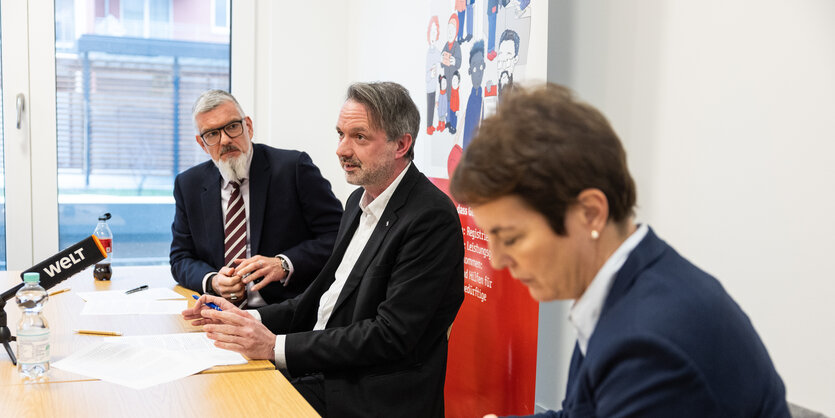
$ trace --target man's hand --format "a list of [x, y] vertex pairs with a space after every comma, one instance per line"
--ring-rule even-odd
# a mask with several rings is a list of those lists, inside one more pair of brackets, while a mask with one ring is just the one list
[[235, 270], [238, 275], [242, 277], [242, 282], [246, 284], [259, 278], [263, 279], [251, 288], [252, 291], [258, 291], [267, 285], [272, 282], [280, 282], [286, 278], [286, 273], [282, 268], [280, 259], [273, 257], [266, 257], [259, 255], [246, 259], [239, 259], [234, 261], [239, 264]]
[[[233, 306], [237, 311], [227, 311], [224, 307], [222, 312], [211, 309], [204, 309], [199, 312], [204, 318], [205, 324], [204, 329], [210, 339], [215, 340], [215, 346], [240, 353], [251, 359], [265, 359], [274, 360], [274, 354], [276, 335], [271, 333], [262, 323], [251, 316]], [[239, 312], [246, 314], [242, 316]]]
[[191, 325], [198, 326], [213, 323], [211, 320], [203, 316], [202, 312], [207, 310], [216, 311], [213, 309], [206, 305], [209, 303], [213, 303], [222, 309], [223, 311], [233, 313], [233, 314], [248, 318], [253, 318], [250, 314], [238, 308], [232, 303], [223, 298], [204, 294], [198, 299], [193, 307], [182, 311], [183, 318], [188, 321], [193, 321]]
[[241, 276], [237, 273], [238, 268], [224, 267], [220, 269], [217, 275], [213, 276], [211, 285], [217, 294], [227, 299], [233, 299], [242, 300], [246, 297], [245, 285], [241, 280]]

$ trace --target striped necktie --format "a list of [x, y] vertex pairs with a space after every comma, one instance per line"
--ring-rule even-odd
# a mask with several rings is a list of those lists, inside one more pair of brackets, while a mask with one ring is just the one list
[[247, 235], [246, 216], [245, 206], [240, 191], [240, 184], [237, 182], [232, 182], [233, 189], [228, 203], [225, 222], [225, 249], [224, 262], [227, 267], [234, 259], [241, 258], [245, 258], [246, 254]]

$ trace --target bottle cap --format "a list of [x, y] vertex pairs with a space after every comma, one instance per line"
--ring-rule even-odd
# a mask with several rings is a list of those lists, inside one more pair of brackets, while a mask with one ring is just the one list
[[26, 272], [28, 273], [24, 273], [23, 279], [25, 283], [39, 283], [40, 279], [40, 276], [38, 272]]
[[111, 218], [111, 214], [109, 213], [104, 213], [97, 219], [100, 221], [105, 221], [110, 219]]

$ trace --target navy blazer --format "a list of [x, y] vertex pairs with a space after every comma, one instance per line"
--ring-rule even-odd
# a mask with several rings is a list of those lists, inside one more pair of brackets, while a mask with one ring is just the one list
[[348, 199], [333, 254], [314, 283], [301, 296], [280, 304], [259, 308], [263, 323], [275, 334], [286, 334], [285, 349], [288, 370], [293, 377], [316, 372], [323, 375], [327, 415], [337, 417], [444, 417], [444, 387], [447, 353], [447, 331], [464, 299], [463, 278], [463, 237], [457, 212], [449, 198], [439, 190], [412, 164], [396, 189], [343, 287], [325, 330], [311, 331], [316, 323], [320, 298], [335, 280], [335, 272], [358, 225], [361, 212], [358, 204], [364, 189], [357, 189]]
[[651, 230], [632, 252], [614, 280], [584, 357], [576, 345], [571, 362], [566, 396], [561, 411], [544, 413], [539, 416], [568, 417], [789, 417], [784, 386], [751, 322], [717, 280], [682, 257]]
[[[259, 292], [267, 303], [280, 302], [300, 294], [318, 274], [332, 250], [342, 212], [341, 204], [334, 195], [328, 182], [305, 152], [278, 149], [260, 144], [253, 144], [254, 151], [250, 168], [249, 193], [250, 250], [252, 255], [272, 256], [285, 254], [293, 262], [294, 272], [287, 287], [273, 282]], [[177, 175], [174, 187], [176, 210], [172, 228], [173, 237], [170, 254], [171, 273], [182, 286], [202, 293], [202, 280], [207, 273], [217, 271], [224, 266], [224, 241], [223, 214], [221, 204], [221, 174], [210, 159]]]

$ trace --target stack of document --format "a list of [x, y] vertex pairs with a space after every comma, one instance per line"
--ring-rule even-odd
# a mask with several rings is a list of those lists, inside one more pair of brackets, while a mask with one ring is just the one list
[[126, 315], [149, 314], [179, 314], [189, 306], [186, 297], [173, 291], [171, 288], [153, 288], [128, 294], [121, 290], [86, 292], [79, 292], [78, 295], [87, 302], [82, 310], [81, 315]]
[[215, 347], [205, 333], [182, 333], [161, 335], [103, 338], [99, 343], [88, 346], [63, 359], [52, 364], [53, 367], [67, 371], [136, 389], [142, 389], [188, 376], [217, 365], [246, 364], [246, 359], [238, 353]]

